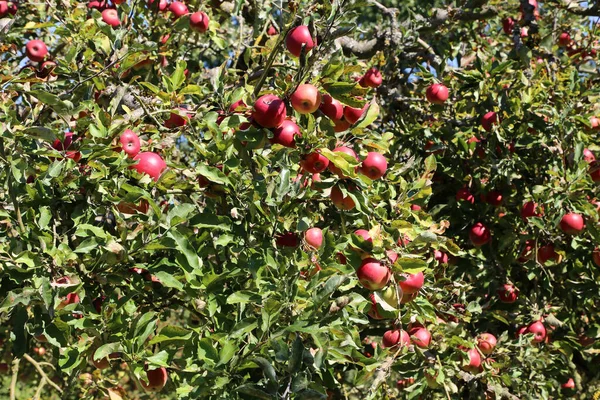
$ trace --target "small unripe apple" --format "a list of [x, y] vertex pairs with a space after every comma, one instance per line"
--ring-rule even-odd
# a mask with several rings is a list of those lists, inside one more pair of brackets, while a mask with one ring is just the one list
[[398, 283], [404, 295], [410, 295], [416, 293], [423, 287], [424, 283], [424, 274], [422, 271], [414, 274], [406, 273], [402, 274], [402, 277], [404, 277], [404, 280], [399, 280]]
[[322, 95], [322, 102], [319, 108], [327, 117], [333, 120], [340, 120], [343, 116], [344, 107], [339, 101], [335, 99], [329, 94]]
[[255, 103], [252, 116], [255, 122], [261, 126], [267, 128], [275, 128], [281, 125], [286, 118], [286, 108], [284, 102], [278, 97], [272, 94], [262, 95]]
[[360, 169], [360, 172], [372, 180], [377, 180], [384, 176], [387, 170], [387, 160], [382, 154], [375, 152], [369, 152], [366, 157], [362, 162]]
[[102, 13], [102, 20], [107, 24], [115, 28], [119, 26], [120, 26], [120, 22], [117, 10], [113, 9], [105, 9]]
[[321, 103], [321, 95], [318, 90], [314, 85], [308, 84], [301, 84], [292, 95], [290, 99], [292, 106], [295, 110], [301, 114], [309, 114], [315, 112], [319, 107]]
[[355, 203], [353, 199], [348, 195], [344, 197], [342, 190], [337, 186], [335, 186], [331, 189], [330, 198], [335, 206], [340, 209], [347, 211], [351, 210], [355, 208]]
[[495, 336], [489, 333], [483, 333], [479, 335], [478, 342], [478, 347], [481, 352], [485, 355], [491, 354], [494, 350], [497, 344], [497, 340]]
[[166, 128], [172, 129], [185, 126], [187, 123], [188, 118], [186, 110], [181, 107], [177, 113], [171, 112], [169, 118], [163, 123]]
[[173, 1], [169, 6], [169, 10], [173, 15], [173, 19], [177, 19], [189, 13], [187, 6], [183, 3], [179, 1]]
[[499, 119], [497, 113], [493, 111], [490, 111], [485, 114], [481, 119], [481, 124], [484, 129], [489, 132], [492, 128], [492, 126], [499, 123]]
[[133, 159], [140, 162], [136, 163], [130, 167], [143, 174], [148, 174], [153, 180], [157, 181], [167, 166], [165, 162], [160, 155], [152, 152], [144, 152], [137, 154]]
[[534, 322], [528, 326], [526, 332], [534, 334], [534, 339], [533, 337], [532, 343], [539, 343], [543, 342], [546, 338], [547, 333], [546, 329], [544, 325], [541, 321], [536, 321]]
[[471, 193], [467, 187], [461, 187], [457, 192], [455, 197], [457, 201], [466, 201], [472, 204], [474, 204], [475, 200], [475, 196]]
[[428, 348], [430, 344], [431, 340], [431, 334], [426, 328], [422, 327], [415, 327], [409, 331], [412, 343], [417, 346], [421, 348]]
[[301, 161], [301, 165], [303, 169], [310, 173], [319, 173], [323, 172], [327, 168], [329, 164], [329, 160], [324, 156], [318, 152], [313, 152], [304, 157], [305, 158]]
[[48, 52], [48, 50], [44, 42], [38, 39], [34, 39], [29, 41], [26, 46], [26, 55], [31, 61], [38, 62], [42, 62], [46, 56]]
[[426, 97], [429, 102], [435, 104], [443, 104], [448, 99], [449, 95], [449, 91], [447, 87], [439, 83], [435, 83], [428, 87], [426, 91]]
[[575, 213], [566, 213], [562, 218], [560, 222], [560, 229], [564, 232], [570, 235], [576, 235], [580, 233], [584, 229], [585, 225], [583, 217], [579, 214]]
[[477, 222], [471, 229], [469, 233], [469, 237], [473, 245], [477, 247], [483, 246], [491, 240], [491, 232], [487, 226], [480, 222]]
[[528, 201], [522, 206], [521, 213], [522, 218], [526, 219], [532, 217], [539, 217], [543, 215], [543, 209], [541, 206], [538, 213], [537, 209], [538, 211], [538, 204], [532, 201]]
[[554, 246], [552, 244], [548, 244], [538, 248], [537, 259], [539, 263], [544, 264], [551, 259], [553, 263], [558, 263], [561, 261], [561, 257], [555, 250]]
[[198, 32], [203, 33], [208, 30], [210, 20], [207, 14], [203, 12], [199, 11], [191, 14], [190, 19], [190, 27], [194, 30]]
[[145, 390], [153, 392], [157, 392], [162, 390], [166, 384], [168, 379], [168, 371], [163, 367], [155, 369], [146, 371], [147, 377], [147, 383], [143, 380], [141, 380], [141, 384]]
[[15, 2], [13, 1], [0, 1], [0, 18], [3, 18], [10, 14], [15, 15], [17, 11], [17, 6]]
[[408, 346], [410, 343], [410, 335], [406, 331], [402, 330], [388, 330], [383, 334], [382, 341], [382, 348], [393, 348], [399, 345], [402, 346]]
[[361, 265], [357, 270], [357, 276], [361, 284], [366, 288], [373, 291], [381, 289], [387, 285], [390, 279], [390, 273], [389, 269], [378, 261], [372, 258], [367, 258], [362, 261]]
[[564, 32], [560, 34], [558, 40], [560, 46], [563, 47], [568, 47], [571, 42], [571, 38], [569, 33], [565, 32]]
[[121, 135], [119, 139], [122, 149], [129, 157], [135, 157], [139, 153], [140, 149], [140, 140], [137, 134], [131, 130], [127, 129]]
[[269, 141], [274, 144], [279, 144], [286, 147], [291, 148], [296, 147], [295, 141], [295, 137], [301, 135], [300, 127], [294, 122], [286, 118], [281, 125], [273, 130], [273, 138]]
[[[333, 152], [339, 152], [347, 154], [353, 157], [357, 160], [358, 160], [358, 158], [356, 154], [351, 148], [345, 146], [341, 146], [334, 149], [333, 148]], [[344, 175], [342, 171], [332, 163], [330, 163], [328, 167], [328, 169], [339, 177], [343, 179], [348, 177]]]
[[382, 78], [381, 74], [379, 70], [375, 68], [370, 68], [360, 80], [359, 83], [362, 87], [368, 87], [375, 88], [379, 87], [382, 83]]
[[299, 57], [302, 51], [303, 44], [306, 53], [316, 46], [316, 39], [312, 39], [308, 26], [300, 25], [290, 30], [286, 38], [286, 46], [289, 52], [296, 57]]
[[366, 104], [361, 108], [356, 108], [348, 106], [345, 106], [343, 112], [345, 120], [349, 122], [351, 125], [356, 123], [362, 116], [368, 108], [368, 104]]
[[309, 246], [315, 249], [319, 249], [321, 247], [323, 240], [323, 236], [322, 231], [319, 227], [314, 227], [307, 230], [304, 235], [305, 241]]

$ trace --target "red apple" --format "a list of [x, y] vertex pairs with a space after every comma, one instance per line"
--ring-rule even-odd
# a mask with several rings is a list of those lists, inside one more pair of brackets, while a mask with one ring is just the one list
[[372, 180], [377, 180], [384, 176], [387, 170], [387, 160], [382, 154], [375, 152], [369, 152], [366, 157], [362, 162], [360, 172]]
[[13, 1], [0, 1], [0, 18], [5, 18], [8, 14], [15, 15], [17, 11], [17, 6], [15, 2]]
[[323, 240], [323, 236], [322, 231], [319, 227], [315, 227], [307, 230], [304, 235], [305, 241], [307, 245], [315, 249], [319, 249], [321, 247]]
[[286, 108], [284, 102], [278, 97], [272, 94], [262, 95], [255, 103], [252, 116], [255, 122], [261, 126], [267, 128], [275, 128], [281, 125], [286, 118]]
[[287, 232], [285, 233], [276, 235], [276, 243], [277, 247], [297, 247], [299, 244], [299, 239], [297, 235], [295, 233], [291, 232]]
[[202, 11], [191, 14], [190, 19], [190, 27], [194, 30], [198, 32], [202, 33], [206, 32], [209, 26], [210, 21], [208, 15]]
[[502, 25], [504, 33], [508, 35], [512, 34], [513, 29], [515, 25], [515, 21], [512, 18], [508, 17], [502, 21]]
[[39, 67], [38, 73], [38, 77], [43, 78], [45, 78], [49, 76], [56, 76], [53, 72], [54, 70], [57, 66], [56, 62], [52, 61], [44, 61]]
[[375, 68], [370, 68], [360, 80], [359, 83], [362, 87], [368, 87], [375, 88], [379, 87], [382, 83], [382, 78], [381, 74], [379, 70]]
[[382, 341], [382, 348], [392, 348], [398, 346], [398, 345], [403, 346], [408, 346], [410, 343], [410, 336], [406, 331], [402, 330], [388, 330], [383, 334]]
[[410, 207], [411, 210], [414, 211], [418, 211], [422, 210], [422, 207], [419, 205], [415, 204], [411, 204]]
[[134, 160], [139, 161], [137, 164], [130, 166], [141, 174], [147, 174], [157, 182], [162, 173], [166, 168], [167, 166], [164, 160], [158, 154], [151, 152], [143, 152], [138, 154], [134, 158]]
[[173, 1], [169, 6], [169, 10], [173, 15], [173, 19], [177, 19], [189, 13], [187, 6], [183, 3], [179, 1]]
[[474, 246], [479, 247], [484, 245], [491, 240], [491, 233], [488, 227], [482, 223], [478, 221], [471, 229], [469, 233], [470, 240]]
[[349, 195], [344, 197], [342, 190], [338, 186], [334, 186], [331, 190], [330, 198], [335, 206], [340, 209], [348, 211], [355, 208], [355, 203], [353, 199]]
[[434, 253], [434, 259], [440, 263], [441, 264], [448, 264], [449, 258], [447, 254], [441, 251], [437, 250], [435, 250]]
[[165, 128], [173, 129], [178, 127], [182, 127], [186, 125], [188, 120], [187, 110], [179, 107], [178, 113], [171, 112], [169, 118], [164, 123]]
[[357, 276], [361, 284], [366, 288], [374, 291], [379, 290], [386, 286], [390, 279], [390, 273], [389, 269], [378, 261], [372, 258], [363, 259], [361, 266], [357, 270]]
[[596, 116], [592, 116], [589, 120], [590, 122], [590, 127], [594, 130], [599, 130], [600, 128], [600, 118], [599, 120]]
[[468, 358], [468, 363], [463, 364], [463, 369], [467, 371], [475, 373], [479, 371], [479, 369], [481, 366], [481, 357], [479, 352], [476, 347], [468, 350], [466, 350]]
[[267, 31], [267, 35], [272, 36], [277, 35], [278, 33], [277, 29], [272, 25], [270, 25]]
[[291, 96], [290, 99], [292, 106], [298, 113], [303, 114], [309, 114], [315, 112], [319, 107], [321, 103], [321, 95], [318, 90], [314, 85], [310, 84], [301, 84]]
[[289, 52], [296, 57], [299, 57], [302, 51], [303, 45], [306, 53], [316, 46], [316, 39], [312, 39], [308, 26], [300, 25], [290, 30], [286, 38], [286, 46]]
[[493, 112], [495, 111], [490, 111], [485, 114], [481, 119], [481, 124], [484, 129], [489, 132], [492, 128], [492, 126], [499, 123], [499, 119], [497, 113]]
[[127, 129], [121, 135], [119, 139], [122, 149], [129, 157], [135, 157], [139, 153], [140, 149], [140, 140], [137, 134], [131, 130]]
[[587, 162], [587, 163], [591, 163], [595, 161], [596, 161], [596, 159], [594, 153], [587, 148], [584, 148], [583, 153], [583, 160]]
[[458, 190], [455, 197], [457, 201], [466, 201], [474, 205], [475, 199], [474, 195], [470, 192], [468, 188], [466, 186]]
[[426, 328], [422, 327], [415, 327], [409, 331], [410, 337], [413, 344], [421, 348], [428, 348], [430, 344], [431, 340], [431, 334]]
[[[351, 148], [345, 146], [341, 146], [334, 149], [333, 148], [333, 152], [339, 152], [347, 154], [353, 157], [357, 160], [358, 160], [358, 158], [356, 154]], [[348, 177], [344, 175], [342, 171], [332, 163], [330, 163], [328, 167], [328, 169], [339, 177], [343, 179]]]
[[481, 352], [485, 355], [491, 354], [494, 350], [497, 344], [497, 340], [495, 336], [489, 333], [481, 333], [478, 338], [478, 347]]
[[593, 182], [598, 183], [600, 182], [600, 168], [596, 166], [592, 166], [589, 171], [590, 176], [593, 181]]
[[362, 116], [367, 109], [368, 108], [368, 104], [364, 104], [363, 108], [356, 108], [348, 106], [345, 106], [343, 111], [345, 120], [351, 125], [357, 122]]
[[571, 42], [571, 38], [569, 33], [565, 32], [564, 32], [560, 34], [558, 40], [560, 48], [561, 47], [568, 47]]
[[422, 271], [414, 274], [405, 273], [401, 275], [406, 279], [402, 280], [399, 280], [398, 283], [401, 289], [402, 289], [403, 295], [410, 295], [416, 293], [423, 287], [424, 283], [424, 274]]
[[447, 100], [449, 96], [449, 92], [447, 87], [439, 83], [435, 83], [428, 87], [426, 91], [426, 97], [429, 102], [435, 104], [443, 104]]
[[318, 152], [313, 152], [304, 157], [305, 158], [301, 161], [301, 165], [303, 169], [310, 173], [319, 173], [323, 172], [327, 168], [329, 164], [329, 160], [324, 156]]
[[48, 50], [44, 42], [38, 39], [34, 39], [29, 41], [26, 46], [26, 55], [31, 61], [38, 62], [42, 62], [46, 56], [48, 52]]
[[373, 241], [373, 240], [370, 235], [369, 231], [368, 231], [364, 229], [359, 229], [355, 231], [354, 234], [359, 236], [365, 241], [372, 243]]
[[141, 384], [145, 390], [153, 392], [157, 392], [163, 389], [168, 379], [168, 371], [163, 367], [155, 369], [146, 371], [147, 377], [147, 383], [143, 380], [141, 380]]
[[539, 343], [543, 342], [546, 338], [546, 333], [547, 335], [546, 329], [544, 325], [541, 321], [535, 321], [527, 327], [526, 333], [530, 333], [534, 334], [534, 338], [531, 343]]
[[538, 248], [537, 259], [539, 263], [544, 264], [551, 259], [554, 263], [558, 263], [561, 261], [561, 257], [555, 250], [554, 246], [552, 244], [548, 244]]
[[340, 120], [343, 116], [344, 106], [337, 100], [328, 94], [322, 95], [322, 102], [319, 108], [327, 117], [333, 120]]
[[417, 292], [416, 292], [412, 294], [403, 294], [400, 302], [402, 303], [400, 304], [406, 304], [411, 302], [417, 297], [419, 293]]
[[485, 201], [491, 205], [495, 207], [497, 207], [501, 205], [503, 197], [501, 192], [496, 190], [495, 190], [488, 192], [485, 197]]
[[296, 147], [295, 141], [295, 137], [301, 135], [300, 127], [294, 122], [286, 118], [280, 126], [273, 130], [273, 138], [269, 141], [274, 144], [279, 144], [286, 147], [292, 148]]
[[536, 245], [535, 240], [531, 239], [527, 239], [525, 243], [522, 251], [518, 259], [519, 262], [524, 263], [529, 260], [533, 259], [535, 246]]
[[[162, 11], [163, 12], [167, 11], [169, 7], [168, 1], [166, 0], [159, 0], [158, 5], [158, 11]], [[157, 0], [148, 0], [148, 3], [151, 8], [152, 6], [152, 4]]]
[[583, 217], [579, 214], [575, 213], [566, 213], [562, 218], [560, 222], [560, 229], [564, 232], [570, 235], [576, 235], [580, 233], [584, 229], [585, 225]]
[[571, 378], [569, 378], [566, 382], [561, 385], [561, 388], [564, 389], [575, 389], [575, 383], [573, 379]]
[[522, 206], [521, 213], [522, 218], [526, 219], [532, 217], [539, 217], [543, 215], [543, 207], [540, 207], [538, 213], [538, 204], [532, 201], [528, 201]]
[[334, 126], [334, 131], [337, 133], [342, 132], [348, 130], [351, 126], [352, 124], [343, 117], [339, 120], [333, 120]]
[[115, 28], [119, 26], [120, 26], [120, 21], [117, 10], [113, 9], [105, 9], [102, 13], [102, 20], [107, 24]]

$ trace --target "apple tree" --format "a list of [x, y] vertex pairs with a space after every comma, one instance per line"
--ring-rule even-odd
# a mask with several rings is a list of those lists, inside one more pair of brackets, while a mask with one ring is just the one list
[[600, 5], [560, 0], [363, 1], [359, 0], [307, 1], [44, 0], [39, 2], [0, 1], [1, 74], [0, 199], [0, 397], [11, 399], [450, 399], [591, 398], [600, 391], [598, 359], [600, 236], [598, 225], [600, 167], [595, 158], [599, 128], [596, 52]]

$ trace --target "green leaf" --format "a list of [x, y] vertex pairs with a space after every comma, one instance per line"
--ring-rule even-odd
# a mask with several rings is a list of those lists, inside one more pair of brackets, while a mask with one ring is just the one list
[[152, 339], [149, 343], [149, 345], [153, 345], [158, 343], [169, 342], [188, 341], [192, 336], [193, 332], [189, 330], [179, 326], [173, 325], [167, 325], [161, 329], [160, 333]]
[[184, 257], [181, 261], [185, 260], [185, 264], [182, 266], [190, 268], [194, 270], [200, 269], [201, 264], [197, 254], [193, 247], [191, 245], [186, 235], [178, 230], [172, 228], [167, 234], [168, 237], [174, 240], [176, 244], [176, 248], [182, 253]]
[[359, 164], [359, 161], [351, 155], [341, 152], [334, 152], [322, 147], [319, 152], [324, 156], [338, 168], [340, 169], [345, 176], [353, 178], [357, 176], [355, 169]]

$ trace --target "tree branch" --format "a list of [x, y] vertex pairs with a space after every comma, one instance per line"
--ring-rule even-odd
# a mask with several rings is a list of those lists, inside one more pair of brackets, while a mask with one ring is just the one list
[[59, 393], [63, 393], [63, 391], [57, 384], [50, 380], [50, 379], [42, 369], [40, 365], [32, 358], [27, 354], [24, 354], [23, 357], [24, 358], [33, 365], [38, 372], [40, 374], [41, 378], [46, 380], [48, 384], [58, 391]]

